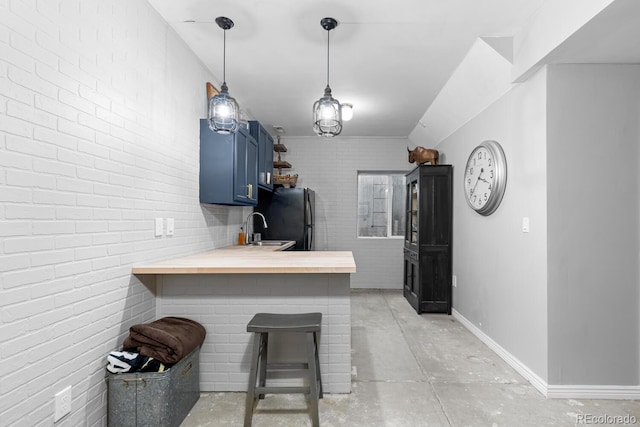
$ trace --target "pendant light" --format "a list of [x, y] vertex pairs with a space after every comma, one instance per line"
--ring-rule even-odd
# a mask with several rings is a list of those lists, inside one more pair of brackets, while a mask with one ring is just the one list
[[331, 89], [329, 83], [329, 32], [339, 24], [334, 18], [326, 17], [321, 20], [320, 24], [327, 32], [327, 85], [324, 91], [323, 97], [316, 101], [313, 106], [314, 121], [313, 126], [314, 131], [320, 136], [331, 137], [339, 135], [342, 129], [342, 116], [341, 105], [338, 100], [332, 98]]
[[239, 106], [235, 99], [229, 95], [226, 80], [226, 30], [230, 29], [234, 26], [234, 22], [229, 18], [220, 16], [214, 20], [220, 28], [224, 30], [223, 47], [223, 82], [219, 93], [209, 99], [208, 108], [208, 120], [209, 128], [213, 131], [222, 134], [228, 134], [236, 132], [239, 126]]

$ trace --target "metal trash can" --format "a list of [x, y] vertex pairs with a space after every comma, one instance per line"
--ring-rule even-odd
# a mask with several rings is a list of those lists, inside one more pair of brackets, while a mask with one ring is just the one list
[[199, 374], [199, 357], [200, 347], [197, 348], [165, 372], [143, 372], [112, 374], [108, 372], [108, 425], [115, 427], [178, 427], [198, 400], [200, 395]]

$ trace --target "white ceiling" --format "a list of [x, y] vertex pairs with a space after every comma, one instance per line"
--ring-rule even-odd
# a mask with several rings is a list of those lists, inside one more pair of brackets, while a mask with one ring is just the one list
[[[326, 32], [320, 25], [320, 20], [328, 15], [340, 23], [331, 33], [331, 68], [330, 81], [334, 97], [341, 102], [354, 104], [354, 119], [344, 125], [342, 136], [390, 136], [407, 137], [477, 38], [513, 36], [546, 0], [351, 0], [347, 1], [329, 0], [304, 1], [300, 0], [148, 0], [151, 4], [185, 41], [217, 79], [213, 84], [219, 88], [222, 81], [223, 32], [213, 21], [218, 16], [227, 16], [235, 22], [235, 27], [227, 32], [227, 62], [226, 77], [230, 92], [249, 115], [267, 126], [283, 126], [286, 136], [312, 136], [312, 103], [322, 96], [326, 81]], [[597, 41], [599, 51], [610, 52], [612, 45], [618, 46], [621, 55], [628, 55], [629, 49], [620, 46], [620, 38], [637, 51], [638, 18], [629, 19], [619, 11], [574, 40], [574, 45], [555, 53], [555, 61], [587, 50]], [[628, 20], [635, 25], [624, 25], [617, 36], [610, 30], [616, 19]], [[628, 0], [621, 2], [636, 10], [640, 0]], [[575, 62], [586, 62], [594, 55], [578, 56]]]

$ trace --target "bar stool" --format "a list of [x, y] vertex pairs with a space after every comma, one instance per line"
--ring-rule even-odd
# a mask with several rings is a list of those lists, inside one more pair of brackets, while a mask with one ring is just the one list
[[[274, 394], [281, 393], [303, 393], [309, 396], [312, 423], [314, 427], [319, 427], [318, 399], [323, 396], [318, 353], [318, 335], [321, 329], [322, 313], [286, 314], [257, 313], [247, 325], [247, 332], [255, 332], [252, 354], [244, 422], [245, 427], [251, 426], [254, 409], [258, 400], [263, 398], [266, 393]], [[307, 363], [267, 363], [269, 333], [276, 332], [306, 333]], [[300, 387], [276, 386], [266, 386], [266, 377], [269, 370], [277, 371], [288, 370], [307, 371], [309, 385]]]

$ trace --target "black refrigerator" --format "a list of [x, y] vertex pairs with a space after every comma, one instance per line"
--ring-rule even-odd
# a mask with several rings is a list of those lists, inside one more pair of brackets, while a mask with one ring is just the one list
[[261, 233], [262, 240], [294, 240], [296, 243], [292, 250], [303, 250], [307, 251], [314, 250], [314, 220], [315, 192], [307, 188], [288, 188], [278, 187], [273, 192], [261, 191], [258, 198], [258, 204], [254, 211], [262, 213], [266, 218], [268, 227], [264, 229], [262, 219], [257, 216], [253, 216], [254, 224], [254, 232]]

